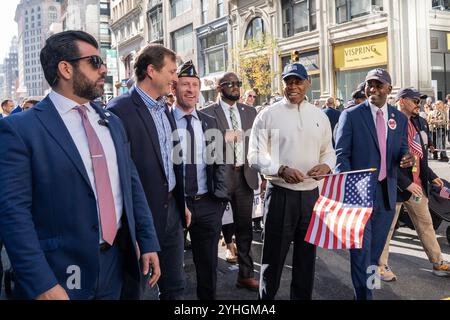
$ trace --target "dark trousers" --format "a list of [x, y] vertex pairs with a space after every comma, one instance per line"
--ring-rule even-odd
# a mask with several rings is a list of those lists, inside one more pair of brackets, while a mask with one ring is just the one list
[[315, 246], [304, 241], [315, 204], [319, 196], [318, 189], [307, 191], [294, 191], [273, 185], [269, 183], [266, 192], [266, 204], [268, 208], [264, 223], [264, 237], [261, 270], [260, 289], [259, 298], [265, 300], [273, 300], [278, 290], [285, 260], [292, 241], [294, 245], [292, 277], [290, 295], [291, 300], [311, 300], [314, 280], [316, 250]]
[[232, 243], [233, 239], [232, 241], [233, 236], [235, 233], [235, 228], [234, 223], [230, 223], [222, 226], [222, 235], [223, 233], [225, 243], [228, 244]]
[[[446, 135], [445, 128], [436, 128], [432, 133], [433, 141], [435, 148], [441, 150], [445, 150], [446, 148]], [[440, 158], [442, 159], [447, 157], [446, 151], [441, 151], [440, 154]], [[435, 152], [435, 158], [437, 158], [437, 152]]]
[[387, 204], [387, 191], [386, 182], [381, 183], [377, 183], [375, 194], [374, 209], [370, 218], [365, 227], [363, 240], [362, 249], [354, 249], [350, 250], [351, 258], [351, 275], [355, 293], [356, 300], [372, 300], [372, 290], [368, 284], [372, 283], [376, 272], [379, 260], [384, 248], [389, 230], [393, 220], [395, 212], [395, 208], [390, 211]]
[[123, 281], [123, 264], [122, 253], [116, 243], [113, 246], [106, 250], [99, 252], [99, 272], [93, 294], [89, 299], [92, 300], [119, 300], [121, 296]]
[[162, 250], [158, 253], [161, 271], [161, 276], [158, 282], [159, 294], [159, 298], [162, 300], [183, 300], [184, 292], [186, 281], [183, 265], [184, 259], [184, 233], [176, 202], [173, 196], [169, 201], [167, 221], [165, 233], [159, 237], [159, 241], [161, 249]]
[[248, 185], [245, 179], [243, 168], [239, 171], [231, 170], [229, 184], [231, 199], [230, 203], [232, 208], [236, 242], [239, 268], [239, 278], [249, 278], [253, 277], [254, 269], [253, 260], [250, 254], [251, 246], [253, 238], [252, 223], [253, 202], [254, 196], [254, 192]]
[[1, 237], [0, 239], [0, 295], [1, 295], [3, 283], [3, 272], [4, 274], [2, 259], [2, 253], [1, 255], [3, 248], [3, 243]]
[[223, 203], [206, 195], [199, 200], [195, 200], [188, 198], [186, 200], [187, 207], [192, 212], [192, 221], [189, 229], [193, 254], [193, 258], [196, 269], [197, 283], [197, 296], [199, 300], [216, 300], [217, 267], [218, 261], [218, 242], [220, 237], [221, 223], [224, 207]]

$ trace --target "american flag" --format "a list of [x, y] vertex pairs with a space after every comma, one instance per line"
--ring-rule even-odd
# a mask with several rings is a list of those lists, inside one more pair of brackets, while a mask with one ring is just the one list
[[444, 188], [443, 186], [440, 192], [440, 196], [447, 199], [450, 199], [450, 188], [448, 188], [444, 186]]
[[423, 158], [423, 152], [419, 134], [416, 130], [411, 120], [408, 123], [408, 144], [412, 154], [413, 154], [419, 157], [420, 159]]
[[305, 240], [306, 241], [317, 246], [328, 249], [360, 249], [362, 245], [365, 226], [373, 210], [373, 192], [372, 188], [375, 169], [361, 171], [344, 173], [328, 176], [324, 179], [324, 183], [321, 194], [315, 205], [313, 213]]

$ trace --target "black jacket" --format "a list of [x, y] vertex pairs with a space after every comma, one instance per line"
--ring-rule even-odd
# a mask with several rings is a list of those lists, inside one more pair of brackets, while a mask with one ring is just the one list
[[[429, 196], [430, 187], [429, 185], [432, 181], [438, 177], [432, 170], [428, 165], [427, 151], [425, 148], [424, 142], [422, 138], [422, 134], [419, 134], [423, 153], [423, 157], [420, 161], [420, 177], [422, 184], [423, 189], [425, 194]], [[413, 182], [413, 177], [412, 168], [406, 168], [402, 169], [399, 169], [398, 176], [397, 198], [397, 202], [401, 202], [409, 200], [412, 194], [406, 190]], [[427, 125], [426, 120], [418, 116], [416, 117], [411, 117], [410, 121], [411, 121], [416, 129], [416, 131], [420, 133], [421, 131], [427, 133]]]
[[[207, 114], [197, 110], [197, 114], [201, 122], [203, 131], [205, 133], [207, 154], [206, 152], [206, 160], [207, 164], [206, 169], [207, 183], [208, 193], [213, 197], [221, 201], [230, 201], [230, 197], [227, 186], [227, 179], [228, 175], [227, 171], [229, 168], [221, 161], [217, 160], [217, 152], [221, 152], [221, 150], [216, 150], [216, 145], [221, 146], [225, 143], [222, 134], [216, 134], [219, 133], [217, 122], [215, 118]], [[176, 123], [173, 112], [171, 112], [172, 120]], [[180, 150], [182, 148], [176, 148]]]

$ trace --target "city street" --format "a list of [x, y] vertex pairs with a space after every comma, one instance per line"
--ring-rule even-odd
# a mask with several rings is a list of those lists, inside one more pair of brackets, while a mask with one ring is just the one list
[[[450, 297], [450, 278], [442, 278], [434, 276], [431, 271], [431, 267], [418, 239], [416, 232], [404, 227], [397, 230], [391, 242], [390, 264], [398, 278], [396, 282], [387, 283], [381, 282], [381, 290], [375, 290], [375, 300], [437, 300]], [[316, 265], [315, 287], [313, 296], [314, 300], [351, 300], [353, 296], [350, 274], [349, 253], [345, 250], [335, 251], [324, 250], [319, 248]], [[239, 289], [235, 286], [238, 270], [237, 266], [229, 264], [225, 261], [225, 248], [219, 245], [219, 260], [217, 298], [221, 300], [256, 300], [257, 294], [243, 289]], [[187, 276], [186, 300], [196, 300], [196, 276], [191, 251], [186, 251], [185, 260], [185, 268]], [[291, 273], [291, 265], [292, 249], [287, 258], [277, 299], [284, 300], [289, 299], [289, 292]], [[439, 243], [445, 259], [450, 261], [450, 246], [445, 237], [445, 232], [450, 223], [444, 221], [437, 231]], [[256, 277], [260, 269], [259, 265], [262, 246], [259, 233], [254, 233], [254, 240], [252, 250], [255, 262]], [[448, 180], [450, 179], [450, 164], [432, 161], [431, 166], [438, 175]], [[148, 289], [145, 296], [148, 300], [156, 296], [155, 290]], [[4, 265], [8, 264], [5, 258], [5, 251], [3, 257]], [[4, 289], [0, 299], [5, 299]]]

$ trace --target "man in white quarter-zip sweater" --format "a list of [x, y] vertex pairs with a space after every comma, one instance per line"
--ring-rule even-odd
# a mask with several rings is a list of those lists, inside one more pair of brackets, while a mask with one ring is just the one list
[[274, 299], [278, 289], [285, 259], [292, 241], [294, 242], [294, 249], [291, 291], [290, 295], [292, 300], [310, 300], [312, 296], [316, 251], [315, 246], [304, 241], [315, 203], [319, 197], [318, 184], [319, 176], [330, 173], [336, 162], [335, 152], [332, 145], [332, 134], [329, 121], [325, 113], [305, 100], [305, 95], [311, 84], [306, 69], [299, 63], [286, 65], [283, 72], [284, 90], [284, 99], [265, 109], [256, 117], [251, 133], [248, 157], [249, 164], [265, 176], [269, 183], [267, 188], [265, 206], [264, 240], [262, 257], [259, 299]]

